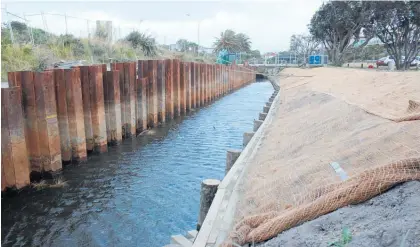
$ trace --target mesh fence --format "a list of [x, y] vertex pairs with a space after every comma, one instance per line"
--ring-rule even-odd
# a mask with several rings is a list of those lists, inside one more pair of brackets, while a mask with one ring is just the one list
[[[95, 20], [80, 16], [74, 16], [56, 12], [42, 12], [27, 14], [21, 14], [8, 11], [6, 8], [2, 8], [2, 50], [4, 54], [2, 58], [2, 72], [2, 80], [6, 79], [6, 72], [22, 70], [40, 70], [64, 63], [64, 68], [69, 61], [74, 65], [85, 65], [101, 63], [132, 61], [149, 58], [170, 59], [180, 59], [184, 61], [213, 63], [217, 60], [212, 48], [203, 46], [206, 44], [195, 44], [198, 40], [191, 40], [195, 47], [181, 47], [176, 41], [182, 40], [186, 41], [182, 36], [170, 37], [160, 34], [147, 27], [147, 21], [140, 21], [136, 23], [117, 23], [110, 20]], [[135, 45], [127, 40], [127, 36], [133, 32], [137, 32], [142, 36], [142, 41], [137, 40]], [[197, 26], [190, 23], [192, 31], [196, 32]], [[144, 49], [145, 42], [153, 44]], [[206, 32], [206, 26], [201, 26], [202, 32]], [[180, 21], [180, 28], [184, 27], [184, 23]]]
[[225, 240], [224, 246], [234, 246], [267, 240], [290, 228], [347, 205], [362, 202], [385, 191], [394, 185], [405, 181], [420, 179], [420, 86], [417, 72], [385, 72], [321, 68], [308, 70], [298, 69], [285, 69], [280, 78], [280, 95], [277, 104], [272, 110], [275, 117], [271, 124], [262, 133], [264, 139], [255, 156], [248, 161], [249, 165], [241, 182], [241, 196], [236, 208], [235, 222], [229, 238]]

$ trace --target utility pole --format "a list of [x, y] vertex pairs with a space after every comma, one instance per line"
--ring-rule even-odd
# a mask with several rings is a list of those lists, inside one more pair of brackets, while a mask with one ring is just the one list
[[197, 45], [198, 45], [197, 51], [197, 55], [199, 55], [200, 41], [200, 31], [199, 33], [200, 27], [200, 23], [201, 21], [202, 20], [198, 21], [197, 30], [197, 43], [198, 41]]
[[65, 20], [65, 30], [67, 36], [68, 34], [68, 28], [67, 21], [67, 17], [66, 13], [64, 14]]
[[90, 42], [90, 33], [89, 24], [89, 20], [85, 20], [87, 21], [87, 33], [88, 39]]

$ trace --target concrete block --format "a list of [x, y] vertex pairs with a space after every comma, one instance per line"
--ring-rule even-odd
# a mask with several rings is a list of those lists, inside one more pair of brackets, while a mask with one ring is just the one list
[[270, 108], [271, 107], [265, 106], [263, 108], [263, 113], [268, 113]]
[[253, 136], [254, 136], [255, 132], [245, 132], [243, 135], [243, 147], [244, 147], [249, 143]]
[[225, 175], [229, 172], [232, 167], [240, 155], [242, 151], [243, 150], [233, 149], [229, 149], [228, 151], [227, 149], [226, 164], [225, 171]]
[[267, 116], [267, 113], [259, 113], [259, 120], [260, 120], [264, 121]]
[[262, 124], [264, 122], [260, 120], [254, 120], [254, 124], [253, 131], [256, 132]]

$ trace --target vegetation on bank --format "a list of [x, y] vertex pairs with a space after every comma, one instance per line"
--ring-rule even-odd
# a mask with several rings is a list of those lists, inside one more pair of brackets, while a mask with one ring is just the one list
[[2, 24], [1, 31], [1, 51], [2, 70], [1, 77], [2, 81], [7, 81], [7, 72], [25, 70], [30, 70], [41, 71], [63, 60], [82, 60], [84, 64], [131, 61], [139, 59], [150, 58], [176, 58], [185, 61], [207, 62], [210, 63], [216, 60], [215, 56], [211, 54], [197, 54], [197, 51], [184, 52], [170, 51], [168, 46], [162, 45], [158, 45], [154, 38], [146, 34], [134, 31], [129, 34], [124, 38], [113, 43], [108, 41], [108, 35], [103, 29], [96, 30], [92, 37], [88, 38], [78, 38], [72, 35], [57, 35], [50, 33], [38, 28], [32, 28], [30, 33], [30, 28], [23, 23], [14, 21], [10, 23], [13, 31], [13, 43], [9, 28], [6, 24]]

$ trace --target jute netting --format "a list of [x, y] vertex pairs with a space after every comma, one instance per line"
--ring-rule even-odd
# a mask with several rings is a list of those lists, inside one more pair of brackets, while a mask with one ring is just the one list
[[251, 159], [239, 186], [240, 199], [236, 205], [235, 221], [228, 239], [224, 241], [224, 246], [234, 246], [267, 240], [290, 228], [347, 205], [362, 202], [384, 192], [395, 184], [407, 181], [420, 179], [420, 93], [420, 73], [412, 72], [384, 72], [349, 69], [321, 68], [317, 69], [286, 69], [279, 78], [281, 88], [277, 107], [272, 108], [273, 120], [263, 131], [263, 140], [256, 153]]

